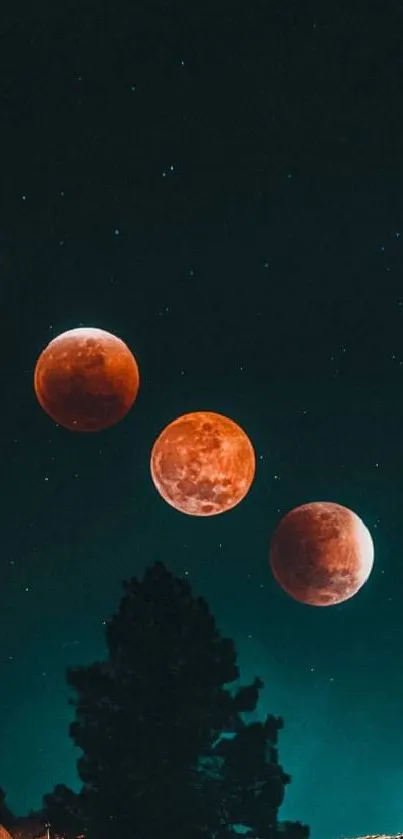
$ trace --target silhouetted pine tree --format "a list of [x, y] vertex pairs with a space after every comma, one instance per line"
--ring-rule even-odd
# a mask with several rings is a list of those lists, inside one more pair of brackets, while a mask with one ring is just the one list
[[[275, 748], [278, 721], [271, 717], [263, 724], [246, 725], [242, 715], [255, 709], [262, 683], [258, 681], [232, 695], [227, 687], [239, 677], [233, 641], [221, 637], [205, 600], [194, 597], [187, 582], [174, 577], [160, 562], [145, 573], [143, 581], [134, 580], [124, 584], [124, 595], [117, 612], [106, 627], [108, 660], [68, 671], [68, 681], [76, 693], [76, 717], [70, 728], [71, 737], [83, 753], [77, 764], [86, 798], [89, 834], [97, 839], [198, 839], [227, 839], [236, 835], [236, 826], [241, 824], [249, 831], [259, 829], [261, 839], [286, 836], [277, 823], [277, 814], [288, 778], [278, 764]], [[309, 832], [300, 826], [292, 825], [294, 839], [304, 839]]]

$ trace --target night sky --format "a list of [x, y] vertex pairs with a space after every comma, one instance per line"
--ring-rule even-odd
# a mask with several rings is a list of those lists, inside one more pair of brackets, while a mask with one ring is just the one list
[[[266, 686], [259, 710], [284, 716], [279, 758], [292, 778], [280, 816], [309, 823], [314, 839], [403, 830], [403, 533], [403, 118], [402, 7], [397, 3], [249, 2], [245, 5], [205, 0], [137, 0], [10, 3], [0, 12], [0, 279], [2, 335], [0, 618], [0, 783], [17, 813], [36, 807], [57, 782], [78, 787], [75, 752], [68, 737], [69, 709], [65, 667], [90, 662], [104, 654], [104, 622], [118, 606], [123, 579], [139, 574], [156, 559], [189, 579], [195, 593], [205, 595], [222, 631], [235, 638], [244, 681], [261, 675]], [[257, 452], [257, 477], [245, 501], [227, 514], [204, 519], [186, 517], [162, 502], [148, 474], [150, 449], [161, 428], [184, 412], [208, 409], [229, 415], [247, 431]], [[37, 356], [53, 336], [80, 325], [98, 326], [123, 338], [138, 359], [142, 383], [135, 407], [119, 425], [99, 434], [75, 434], [56, 426], [38, 405], [31, 385]], [[268, 564], [270, 537], [281, 516], [295, 505], [327, 499], [351, 507], [370, 529], [376, 549], [371, 579], [356, 597], [338, 607], [317, 609], [294, 602], [275, 583]]]

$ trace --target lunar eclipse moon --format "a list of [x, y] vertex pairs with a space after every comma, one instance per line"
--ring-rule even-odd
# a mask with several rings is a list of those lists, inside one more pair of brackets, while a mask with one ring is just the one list
[[45, 412], [58, 424], [72, 431], [91, 432], [102, 430], [116, 424], [128, 413], [136, 398], [139, 387], [139, 369], [133, 354], [122, 340], [110, 333], [96, 328], [84, 327], [67, 331], [51, 341], [42, 352], [36, 364], [34, 376], [34, 389], [39, 403]]
[[329, 606], [338, 604], [354, 596], [367, 581], [373, 567], [374, 551], [371, 535], [361, 519], [350, 509], [332, 502], [313, 502], [294, 508], [282, 518], [271, 540], [270, 563], [274, 577], [285, 592], [298, 601], [313, 606]]
[[164, 429], [155, 442], [151, 454], [151, 476], [157, 490], [166, 502], [185, 514], [196, 516], [211, 516], [225, 512], [236, 506], [248, 493], [255, 474], [255, 456], [253, 447], [246, 433], [232, 419], [213, 412], [201, 411], [184, 415], [175, 420]]

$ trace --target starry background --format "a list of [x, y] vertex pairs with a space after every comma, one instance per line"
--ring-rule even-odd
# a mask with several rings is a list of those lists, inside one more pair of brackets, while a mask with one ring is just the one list
[[[103, 656], [103, 622], [117, 607], [123, 579], [140, 573], [157, 558], [190, 580], [195, 592], [206, 596], [223, 632], [235, 637], [244, 681], [260, 674], [266, 684], [259, 711], [284, 715], [286, 726], [280, 741], [280, 760], [293, 778], [280, 816], [309, 823], [313, 839], [403, 830], [402, 511], [403, 344], [402, 7], [396, 2], [340, 4], [251, 0], [246, 6], [219, 2], [69, 0], [56, 4], [40, 0], [36, 4], [4, 3], [1, 11], [0, 92], [1, 147], [0, 276], [2, 331], [0, 638], [0, 781], [17, 813], [40, 805], [42, 795], [60, 781], [76, 787], [75, 752], [66, 734], [70, 717], [64, 668]], [[203, 520], [184, 517], [164, 504], [150, 484], [149, 449], [162, 427], [181, 413], [202, 408], [230, 415], [247, 430], [255, 446], [259, 470], [247, 500], [228, 514]], [[37, 356], [52, 336], [79, 325], [95, 325], [120, 335], [135, 353], [141, 369], [141, 389], [135, 408], [119, 426], [101, 434], [77, 436], [55, 426], [36, 403], [31, 381]], [[283, 512], [310, 500], [332, 500], [353, 507], [372, 532], [376, 554], [373, 575], [356, 598], [336, 608], [314, 609], [292, 602], [275, 584], [268, 567], [268, 540]]]

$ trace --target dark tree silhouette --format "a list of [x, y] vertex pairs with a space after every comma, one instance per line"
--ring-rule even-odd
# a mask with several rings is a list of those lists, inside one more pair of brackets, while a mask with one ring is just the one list
[[215, 750], [221, 759], [222, 795], [222, 804], [233, 825], [242, 825], [247, 836], [260, 837], [270, 839], [282, 835], [290, 839], [302, 839], [309, 836], [309, 830], [298, 823], [278, 823], [278, 811], [284, 800], [285, 787], [292, 779], [285, 773], [278, 761], [278, 752], [277, 747], [278, 733], [283, 727], [283, 719], [268, 715], [264, 722], [245, 724], [234, 737], [221, 739]]
[[220, 636], [205, 600], [194, 597], [187, 582], [173, 576], [160, 562], [146, 572], [141, 582], [136, 579], [124, 584], [124, 595], [117, 612], [106, 626], [108, 660], [68, 671], [68, 682], [75, 691], [76, 718], [69, 729], [74, 742], [83, 752], [78, 764], [86, 805], [89, 834], [97, 839], [116, 839], [117, 835], [134, 839], [222, 839], [235, 836], [238, 825], [264, 839], [282, 836], [287, 839], [305, 839], [310, 832], [294, 822], [284, 829], [277, 821], [278, 809], [283, 799], [285, 785], [289, 780], [278, 763], [276, 745], [280, 721], [270, 716], [265, 723], [247, 725], [243, 715], [255, 709], [262, 683], [257, 679], [253, 685], [231, 692], [229, 688], [239, 677], [233, 641]]
[[52, 827], [52, 833], [65, 836], [68, 839], [75, 837], [83, 833], [86, 827], [85, 818], [85, 806], [83, 798], [83, 793], [76, 793], [64, 784], [59, 784], [54, 787], [52, 792], [43, 796], [43, 816], [45, 821], [50, 823]]
[[0, 824], [8, 830], [13, 826], [16, 820], [16, 816], [12, 812], [7, 805], [6, 800], [6, 794], [4, 790], [0, 786]]

